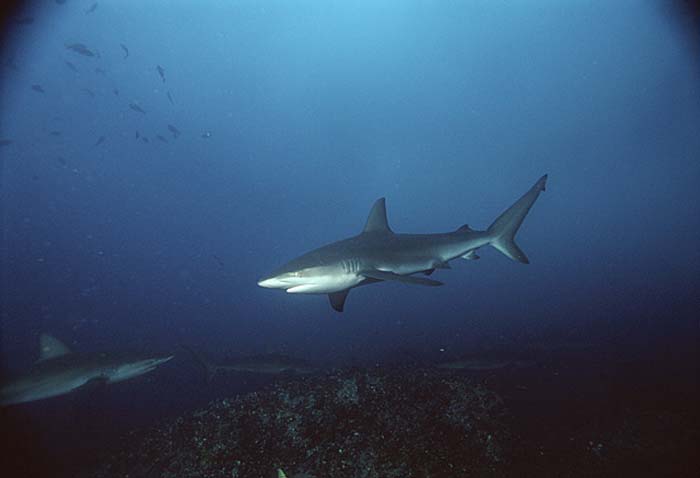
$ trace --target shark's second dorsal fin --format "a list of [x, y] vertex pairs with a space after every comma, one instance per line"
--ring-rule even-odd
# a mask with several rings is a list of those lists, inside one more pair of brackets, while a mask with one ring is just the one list
[[62, 356], [70, 353], [70, 349], [59, 340], [52, 336], [47, 334], [41, 334], [40, 339], [40, 355], [38, 361], [46, 360]]
[[382, 197], [376, 200], [370, 212], [365, 226], [362, 232], [393, 232], [388, 225], [385, 202], [385, 198]]

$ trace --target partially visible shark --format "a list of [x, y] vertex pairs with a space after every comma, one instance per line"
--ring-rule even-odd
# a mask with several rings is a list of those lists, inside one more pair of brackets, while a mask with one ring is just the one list
[[227, 361], [226, 363], [217, 364], [213, 363], [189, 347], [182, 345], [193, 357], [201, 367], [205, 370], [208, 381], [211, 381], [213, 377], [219, 373], [241, 372], [272, 375], [285, 373], [308, 374], [316, 372], [318, 369], [305, 360], [295, 358], [280, 354], [266, 354], [249, 356]]
[[3, 383], [0, 387], [0, 405], [9, 405], [35, 401], [66, 394], [92, 383], [114, 383], [130, 379], [152, 371], [158, 366], [172, 359], [174, 355], [164, 356], [150, 356], [107, 353], [92, 353], [86, 354], [72, 353], [67, 346], [57, 339], [47, 334], [41, 334], [40, 339], [40, 358], [29, 370]]
[[392, 231], [387, 220], [385, 198], [380, 198], [374, 203], [363, 231], [359, 235], [327, 245], [296, 258], [268, 276], [259, 280], [258, 285], [267, 288], [282, 289], [289, 293], [328, 294], [331, 305], [336, 311], [342, 312], [349, 291], [357, 286], [383, 281], [394, 281], [423, 286], [440, 286], [441, 282], [425, 277], [417, 277], [412, 274], [421, 273], [429, 275], [437, 269], [449, 269], [449, 261], [459, 258], [474, 260], [479, 258], [476, 253], [477, 249], [489, 244], [511, 259], [526, 264], [530, 261], [513, 240], [525, 217], [541, 192], [545, 190], [547, 175], [543, 175], [524, 195], [502, 214], [484, 231], [476, 231], [465, 225], [453, 232], [433, 234], [397, 234]]

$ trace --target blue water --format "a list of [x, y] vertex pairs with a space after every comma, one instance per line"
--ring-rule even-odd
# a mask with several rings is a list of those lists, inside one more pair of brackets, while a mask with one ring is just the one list
[[[102, 1], [88, 14], [92, 0], [29, 4], [7, 16], [2, 38], [0, 137], [13, 142], [0, 147], [2, 224], [2, 362], [9, 370], [26, 368], [36, 358], [38, 333], [50, 332], [77, 350], [172, 350], [182, 342], [216, 357], [274, 351], [335, 365], [403, 360], [402, 349], [429, 357], [462, 352], [483, 343], [542, 341], [629, 341], [654, 347], [697, 340], [700, 204], [697, 191], [700, 174], [700, 37], [682, 2], [591, 1], [587, 2], [271, 1]], [[390, 226], [399, 233], [452, 231], [464, 223], [482, 230], [546, 172], [550, 183], [525, 221], [517, 240], [532, 264], [516, 264], [492, 249], [480, 251], [481, 261], [454, 261], [453, 269], [432, 275], [447, 284], [439, 289], [384, 283], [351, 291], [343, 315], [332, 311], [325, 296], [293, 295], [257, 287], [255, 281], [283, 263], [311, 249], [359, 233], [375, 198], [386, 196]], [[170, 364], [145, 381], [114, 386], [95, 415], [135, 424], [188, 409], [220, 395], [198, 382], [197, 371], [184, 360]], [[24, 406], [21, 412], [41, 423], [76, 405], [70, 396]], [[83, 56], [65, 47], [83, 42], [96, 56]], [[255, 387], [228, 383], [227, 394]], [[182, 134], [175, 139], [166, 125], [174, 125]]]

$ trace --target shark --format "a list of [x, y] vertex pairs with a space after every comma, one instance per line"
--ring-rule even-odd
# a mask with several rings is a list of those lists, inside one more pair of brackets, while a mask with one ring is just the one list
[[216, 374], [223, 373], [238, 372], [271, 375], [277, 375], [286, 373], [303, 374], [309, 374], [314, 373], [318, 370], [311, 364], [304, 360], [280, 354], [266, 354], [243, 357], [227, 361], [226, 363], [213, 363], [186, 345], [181, 345], [181, 347], [188, 351], [199, 365], [205, 370], [207, 377], [207, 381], [211, 381]]
[[174, 355], [162, 356], [132, 355], [113, 353], [97, 353], [81, 354], [71, 352], [69, 348], [59, 340], [49, 334], [41, 334], [40, 339], [40, 358], [26, 371], [0, 384], [0, 405], [5, 406], [40, 400], [67, 394], [91, 384], [112, 384], [133, 378], [147, 373], [172, 359]]
[[258, 281], [259, 287], [284, 290], [291, 294], [327, 294], [332, 308], [339, 312], [343, 311], [349, 291], [360, 286], [385, 281], [391, 281], [422, 286], [439, 286], [443, 283], [427, 277], [437, 269], [450, 269], [449, 261], [460, 258], [470, 260], [480, 259], [476, 252], [482, 246], [490, 245], [509, 258], [517, 262], [528, 264], [530, 260], [515, 242], [514, 238], [524, 219], [541, 192], [545, 190], [548, 175], [543, 175], [529, 190], [504, 212], [484, 231], [473, 230], [466, 224], [451, 232], [430, 234], [403, 234], [393, 232], [388, 223], [385, 198], [379, 198], [372, 207], [364, 228], [358, 235], [326, 245], [300, 256]]

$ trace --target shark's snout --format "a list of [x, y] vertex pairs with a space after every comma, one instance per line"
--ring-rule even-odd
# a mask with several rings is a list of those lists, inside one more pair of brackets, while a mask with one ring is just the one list
[[294, 286], [300, 281], [299, 274], [291, 273], [283, 273], [281, 274], [273, 274], [269, 276], [263, 278], [258, 281], [258, 285], [263, 288], [280, 289], [287, 289]]
[[265, 288], [276, 288], [277, 286], [277, 282], [274, 277], [270, 277], [266, 278], [261, 279], [257, 282], [258, 286]]

